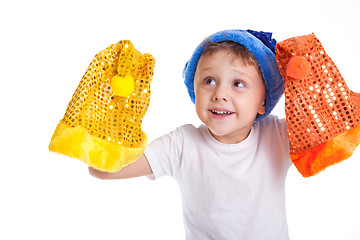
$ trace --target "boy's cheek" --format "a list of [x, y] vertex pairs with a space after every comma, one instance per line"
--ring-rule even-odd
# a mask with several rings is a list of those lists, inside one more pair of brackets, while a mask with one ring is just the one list
[[196, 100], [196, 98], [200, 96], [201, 98], [202, 92], [203, 90], [197, 85], [194, 86], [195, 102]]
[[196, 90], [195, 91], [195, 103], [198, 102], [202, 103], [207, 99], [209, 98], [209, 92], [204, 89], [198, 89]]

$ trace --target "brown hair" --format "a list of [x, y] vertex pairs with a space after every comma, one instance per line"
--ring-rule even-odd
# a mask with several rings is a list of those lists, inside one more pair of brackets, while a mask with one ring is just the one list
[[262, 78], [262, 74], [258, 63], [256, 59], [252, 53], [243, 45], [237, 42], [233, 41], [229, 41], [213, 42], [209, 41], [208, 43], [207, 41], [206, 47], [202, 54], [203, 55], [208, 54], [212, 54], [221, 50], [229, 51], [234, 57], [234, 59], [238, 59], [236, 58], [242, 59], [245, 65], [250, 65], [255, 67], [258, 71]]

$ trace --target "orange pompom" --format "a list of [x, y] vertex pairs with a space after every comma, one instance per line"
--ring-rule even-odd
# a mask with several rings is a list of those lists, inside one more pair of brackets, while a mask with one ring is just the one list
[[303, 57], [299, 56], [295, 56], [291, 58], [287, 66], [286, 74], [290, 77], [294, 79], [300, 80], [305, 78], [307, 76], [311, 69], [311, 64]]

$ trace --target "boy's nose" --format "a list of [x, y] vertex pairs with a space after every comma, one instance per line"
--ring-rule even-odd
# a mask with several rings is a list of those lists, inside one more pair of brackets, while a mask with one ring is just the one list
[[215, 97], [212, 99], [215, 101], [224, 100], [222, 101], [226, 101], [228, 100], [224, 97], [221, 98]]
[[223, 101], [227, 102], [228, 101], [228, 97], [225, 90], [226, 89], [218, 88], [215, 92], [213, 96], [213, 101]]

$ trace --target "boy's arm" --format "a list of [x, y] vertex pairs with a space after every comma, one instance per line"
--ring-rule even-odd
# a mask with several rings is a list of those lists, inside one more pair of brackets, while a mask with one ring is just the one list
[[143, 153], [140, 158], [131, 164], [121, 169], [120, 171], [112, 173], [100, 171], [95, 169], [91, 167], [88, 168], [91, 175], [97, 178], [102, 179], [121, 179], [137, 177], [149, 175], [153, 173], [151, 168], [145, 155]]

